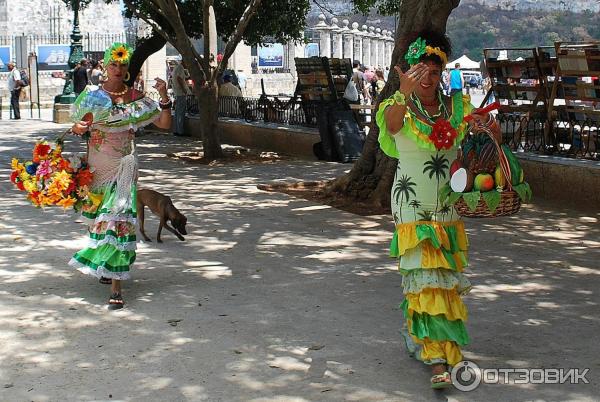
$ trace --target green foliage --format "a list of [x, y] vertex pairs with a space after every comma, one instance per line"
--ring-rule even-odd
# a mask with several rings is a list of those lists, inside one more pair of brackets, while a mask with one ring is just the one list
[[576, 12], [561, 10], [544, 11], [540, 10], [517, 10], [509, 11], [474, 3], [463, 3], [453, 11], [448, 20], [447, 33], [453, 43], [453, 56], [457, 57], [464, 53], [475, 60], [481, 60], [483, 56], [483, 49], [494, 47], [502, 48], [529, 47], [552, 45], [556, 41], [581, 41], [593, 38], [600, 39], [600, 13], [584, 12]]
[[499, 204], [501, 200], [501, 194], [497, 191], [494, 190], [482, 193], [482, 197], [484, 201], [491, 213], [494, 213]]
[[[302, 39], [302, 32], [305, 27], [306, 16], [310, 7], [310, 0], [263, 0], [258, 12], [253, 16], [241, 39], [251, 46], [273, 40], [280, 43], [285, 43], [290, 41]], [[214, 6], [218, 33], [226, 42], [232, 34], [250, 0], [216, 0]], [[177, 5], [188, 36], [195, 38], [200, 38], [203, 32], [202, 5], [202, 0], [176, 0]], [[127, 8], [125, 13], [127, 17], [132, 17], [130, 3], [157, 22], [164, 29], [168, 29], [163, 16], [151, 0], [125, 0]]]
[[401, 1], [395, 0], [353, 0], [355, 10], [363, 14], [368, 14], [374, 7], [378, 12], [379, 14], [386, 15], [393, 15], [398, 13], [399, 11]]

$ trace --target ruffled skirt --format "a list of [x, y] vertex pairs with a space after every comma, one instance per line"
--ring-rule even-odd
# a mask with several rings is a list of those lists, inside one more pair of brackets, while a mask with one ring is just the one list
[[131, 185], [131, 195], [127, 200], [125, 205], [119, 205], [118, 213], [113, 212], [115, 202], [122, 202], [117, 200], [117, 185], [113, 183], [95, 190], [91, 197], [93, 202], [89, 205], [85, 206], [82, 212], [83, 217], [88, 220], [88, 246], [74, 254], [69, 263], [80, 271], [98, 277], [105, 277], [120, 280], [130, 279], [130, 269], [136, 258], [136, 184]]
[[462, 354], [460, 348], [470, 341], [464, 324], [467, 320], [468, 312], [460, 296], [470, 291], [471, 285], [462, 272], [467, 263], [468, 242], [462, 221], [442, 222], [426, 221], [398, 224], [390, 249], [390, 255], [399, 258], [399, 269], [403, 277], [403, 286], [404, 300], [401, 305], [405, 320], [402, 332], [409, 354], [429, 365], [441, 363], [453, 366], [462, 360]]

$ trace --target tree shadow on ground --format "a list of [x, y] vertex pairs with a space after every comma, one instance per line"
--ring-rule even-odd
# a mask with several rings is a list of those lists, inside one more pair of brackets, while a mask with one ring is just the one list
[[[109, 399], [136, 400], [296, 400], [300, 401], [343, 400], [489, 400], [492, 389], [497, 400], [548, 399], [592, 400], [600, 391], [596, 382], [589, 385], [487, 385], [467, 394], [452, 390], [440, 394], [429, 390], [427, 368], [405, 356], [398, 332], [400, 325], [401, 280], [386, 252], [393, 226], [389, 216], [363, 217], [282, 194], [259, 191], [256, 184], [278, 180], [322, 180], [340, 175], [349, 166], [305, 161], [247, 165], [199, 166], [167, 158], [165, 154], [195, 147], [164, 135], [140, 137], [140, 185], [168, 194], [188, 219], [188, 235], [183, 243], [167, 232], [163, 244], [141, 242], [133, 280], [125, 285], [126, 309], [112, 314], [103, 309], [109, 289], [65, 266], [70, 255], [85, 244], [84, 227], [76, 222], [77, 216], [33, 209], [9, 184], [2, 182], [0, 261], [1, 338], [0, 371], [8, 388], [0, 389], [1, 400]], [[596, 371], [594, 332], [598, 322], [598, 216], [531, 204], [515, 217], [467, 222], [471, 243], [471, 278], [476, 288], [465, 300], [470, 309], [469, 329], [473, 340], [465, 355], [483, 367], [593, 367]], [[30, 137], [18, 137], [1, 144], [16, 150], [27, 146]], [[0, 174], [8, 178], [9, 151], [1, 154]], [[157, 217], [146, 215], [147, 234], [156, 233]]]

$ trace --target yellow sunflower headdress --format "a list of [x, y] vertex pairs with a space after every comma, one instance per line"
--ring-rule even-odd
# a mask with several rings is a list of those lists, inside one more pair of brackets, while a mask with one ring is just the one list
[[446, 53], [438, 47], [434, 48], [426, 44], [425, 40], [419, 37], [410, 45], [406, 54], [405, 58], [411, 66], [418, 63], [421, 56], [425, 54], [430, 55], [437, 55], [441, 60], [444, 68], [448, 61]]
[[133, 50], [130, 46], [125, 43], [116, 42], [110, 47], [105, 51], [104, 58], [104, 64], [106, 65], [114, 61], [123, 64], [129, 64], [131, 58], [133, 54]]

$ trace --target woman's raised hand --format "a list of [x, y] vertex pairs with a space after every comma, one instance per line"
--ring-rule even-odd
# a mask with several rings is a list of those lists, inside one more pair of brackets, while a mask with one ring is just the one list
[[394, 66], [400, 80], [400, 87], [399, 91], [406, 96], [410, 96], [420, 82], [425, 76], [429, 71], [429, 67], [423, 63], [419, 63], [414, 65], [405, 73], [403, 73], [399, 65]]
[[165, 81], [157, 77], [156, 76], [155, 81], [156, 81], [154, 86], [152, 86], [156, 89], [163, 100], [168, 100], [169, 98], [167, 92], [167, 86]]
[[89, 130], [91, 122], [83, 121], [79, 121], [72, 126], [71, 130], [73, 134], [78, 135], [82, 135], [86, 133]]

